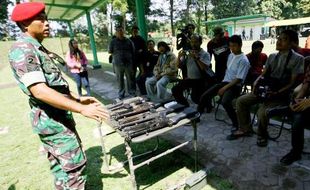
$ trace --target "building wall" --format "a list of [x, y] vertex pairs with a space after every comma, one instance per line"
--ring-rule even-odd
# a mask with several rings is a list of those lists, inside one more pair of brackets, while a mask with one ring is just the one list
[[252, 28], [253, 34], [252, 32], [253, 36], [252, 40], [259, 40], [265, 38], [263, 37], [268, 37], [269, 33], [269, 28], [264, 26], [266, 21], [272, 20], [274, 19], [267, 17], [266, 19], [262, 17], [259, 18], [242, 20], [237, 20], [235, 23], [232, 21], [221, 24], [224, 25], [228, 31], [230, 36], [235, 34], [237, 35], [241, 35], [242, 37], [242, 32], [244, 29], [245, 33], [246, 40], [250, 40], [250, 32]]

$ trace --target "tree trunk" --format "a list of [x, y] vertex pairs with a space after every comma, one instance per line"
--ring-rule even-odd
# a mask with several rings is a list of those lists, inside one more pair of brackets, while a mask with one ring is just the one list
[[174, 3], [174, 0], [170, 0], [170, 18], [171, 26], [172, 36], [175, 36], [175, 33], [173, 19], [173, 9], [174, 5], [173, 7]]
[[190, 19], [189, 13], [189, 9], [191, 2], [191, 0], [187, 0], [186, 9], [186, 11], [185, 18], [186, 16], [185, 21], [186, 25], [189, 23]]
[[204, 10], [205, 22], [205, 30], [207, 36], [208, 34], [208, 24], [206, 23], [208, 20], [208, 11], [207, 10], [208, 2], [205, 2], [204, 6]]
[[124, 31], [126, 31], [126, 13], [122, 15], [122, 24]]
[[197, 32], [200, 36], [201, 32], [201, 17], [202, 15], [201, 4], [197, 1], [196, 5], [197, 9], [197, 19], [198, 17], [197, 24]]

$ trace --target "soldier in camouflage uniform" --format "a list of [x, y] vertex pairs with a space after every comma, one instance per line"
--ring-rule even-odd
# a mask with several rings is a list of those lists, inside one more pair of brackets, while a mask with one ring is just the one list
[[9, 54], [9, 59], [13, 73], [20, 87], [25, 94], [29, 96], [29, 102], [31, 109], [30, 116], [34, 133], [38, 134], [44, 148], [47, 152], [48, 158], [51, 164], [51, 170], [55, 177], [55, 187], [57, 190], [64, 189], [85, 189], [86, 176], [83, 172], [86, 164], [86, 157], [82, 149], [81, 142], [75, 127], [75, 123], [71, 112], [76, 112], [99, 121], [103, 119], [107, 119], [107, 112], [99, 101], [92, 97], [83, 97], [79, 98], [70, 92], [67, 81], [63, 78], [60, 71], [54, 62], [52, 58], [54, 54], [45, 49], [41, 43], [43, 39], [49, 35], [49, 26], [45, 12], [45, 4], [32, 2], [19, 4], [14, 9], [12, 15], [12, 20], [15, 21], [23, 33], [21, 37], [12, 47]]

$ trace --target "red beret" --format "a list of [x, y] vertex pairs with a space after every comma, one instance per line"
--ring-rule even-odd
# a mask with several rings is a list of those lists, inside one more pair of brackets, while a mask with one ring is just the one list
[[31, 18], [37, 15], [42, 12], [45, 8], [45, 4], [41, 2], [25, 2], [27, 3], [23, 3], [17, 4], [13, 10], [12, 14], [11, 19], [16, 22], [23, 21]]

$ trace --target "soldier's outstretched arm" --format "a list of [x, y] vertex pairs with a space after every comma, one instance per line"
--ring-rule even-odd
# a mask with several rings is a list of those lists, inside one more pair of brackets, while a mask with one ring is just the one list
[[85, 105], [91, 104], [93, 103], [97, 103], [101, 104], [101, 102], [97, 99], [95, 97], [87, 96], [83, 96], [81, 97], [74, 93], [75, 92], [70, 91], [70, 98], [74, 100], [75, 101], [77, 101]]
[[106, 120], [109, 116], [108, 112], [107, 111], [100, 102], [96, 102], [92, 103], [86, 105], [71, 99], [71, 98], [67, 97], [53, 89], [49, 87], [44, 83], [37, 83], [28, 87], [33, 96], [38, 99], [54, 107], [59, 109], [66, 110], [82, 114], [83, 116], [94, 119], [99, 121], [103, 119], [104, 120]]

